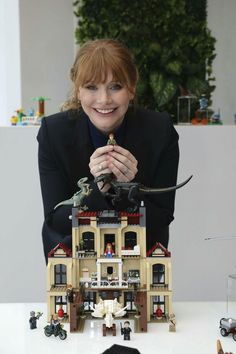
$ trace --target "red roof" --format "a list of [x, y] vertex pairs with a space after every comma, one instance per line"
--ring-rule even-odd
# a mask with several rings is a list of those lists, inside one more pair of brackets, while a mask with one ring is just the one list
[[120, 212], [120, 214], [119, 212], [120, 216], [135, 217], [141, 217], [144, 215], [139, 213], [134, 213]]
[[157, 242], [147, 253], [147, 257], [151, 257], [154, 251], [158, 248], [160, 248], [164, 253], [166, 258], [167, 257], [171, 257], [171, 252], [168, 251], [161, 243]]
[[71, 249], [62, 243], [60, 243], [52, 249], [48, 254], [48, 257], [53, 257], [55, 253], [58, 249], [63, 249], [66, 254], [68, 257], [72, 257], [72, 253]]
[[77, 217], [93, 217], [98, 215], [98, 212], [94, 211], [87, 211], [89, 212], [83, 211], [85, 212], [81, 212], [77, 214]]

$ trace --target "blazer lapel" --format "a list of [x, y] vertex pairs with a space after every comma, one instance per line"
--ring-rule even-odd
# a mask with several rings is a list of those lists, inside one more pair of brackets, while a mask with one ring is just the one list
[[144, 138], [143, 129], [146, 129], [142, 125], [142, 121], [136, 113], [135, 108], [131, 107], [128, 111], [126, 117], [127, 121], [126, 132], [124, 140], [123, 147], [128, 150], [134, 155], [138, 162], [138, 171], [134, 180], [144, 184], [146, 180], [148, 184], [148, 172], [149, 164], [150, 160], [148, 158], [147, 147], [148, 145]]

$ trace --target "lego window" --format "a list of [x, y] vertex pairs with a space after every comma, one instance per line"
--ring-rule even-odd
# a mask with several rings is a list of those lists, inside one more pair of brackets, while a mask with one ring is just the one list
[[128, 306], [127, 309], [127, 311], [136, 311], [136, 308], [134, 300], [135, 300], [135, 296], [134, 292], [125, 292], [124, 295], [124, 306]]
[[137, 244], [137, 234], [134, 232], [133, 232], [130, 231], [125, 233], [125, 249], [129, 250], [133, 250], [134, 246], [138, 245]]
[[55, 299], [55, 313], [58, 313], [59, 309], [62, 308], [65, 316], [67, 313], [67, 305], [66, 296], [56, 296]]
[[140, 271], [138, 270], [129, 270], [128, 273], [128, 278], [133, 279], [139, 279], [140, 275]]
[[157, 285], [164, 285], [165, 283], [165, 266], [162, 264], [154, 264], [153, 267], [153, 284]]
[[99, 293], [99, 297], [100, 296], [102, 300], [111, 299], [115, 299], [116, 297], [119, 301], [120, 294], [121, 295], [119, 291], [102, 291]]
[[153, 317], [158, 318], [163, 317], [165, 313], [165, 297], [163, 296], [152, 296], [151, 299], [152, 307], [152, 311]]
[[87, 291], [86, 290], [84, 297], [84, 310], [87, 311], [91, 311], [90, 304], [93, 308], [96, 303], [96, 294], [95, 292]]
[[83, 242], [83, 250], [88, 251], [94, 251], [94, 233], [92, 232], [85, 232], [82, 234]]
[[59, 265], [55, 265], [54, 269], [55, 285], [65, 285], [67, 283], [67, 279], [66, 266], [62, 264], [57, 264]]

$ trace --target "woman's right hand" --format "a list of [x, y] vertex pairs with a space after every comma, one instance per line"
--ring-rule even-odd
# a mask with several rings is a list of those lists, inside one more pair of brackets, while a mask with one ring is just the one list
[[[114, 150], [114, 146], [112, 145], [107, 145], [102, 147], [97, 148], [91, 156], [90, 159], [89, 166], [91, 174], [96, 178], [102, 174], [105, 174], [112, 173], [108, 166], [108, 162], [110, 158], [108, 153]], [[98, 182], [97, 185], [101, 192], [105, 193], [109, 190], [110, 186], [111, 185], [107, 184], [104, 186], [103, 182]]]

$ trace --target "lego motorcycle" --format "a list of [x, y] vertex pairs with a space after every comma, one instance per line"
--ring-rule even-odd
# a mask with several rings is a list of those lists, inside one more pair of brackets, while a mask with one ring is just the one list
[[48, 325], [45, 327], [44, 328], [44, 334], [48, 337], [52, 336], [50, 335], [59, 336], [60, 340], [65, 340], [67, 338], [67, 334], [66, 330], [63, 329], [63, 325], [59, 324], [56, 327], [52, 325]]

